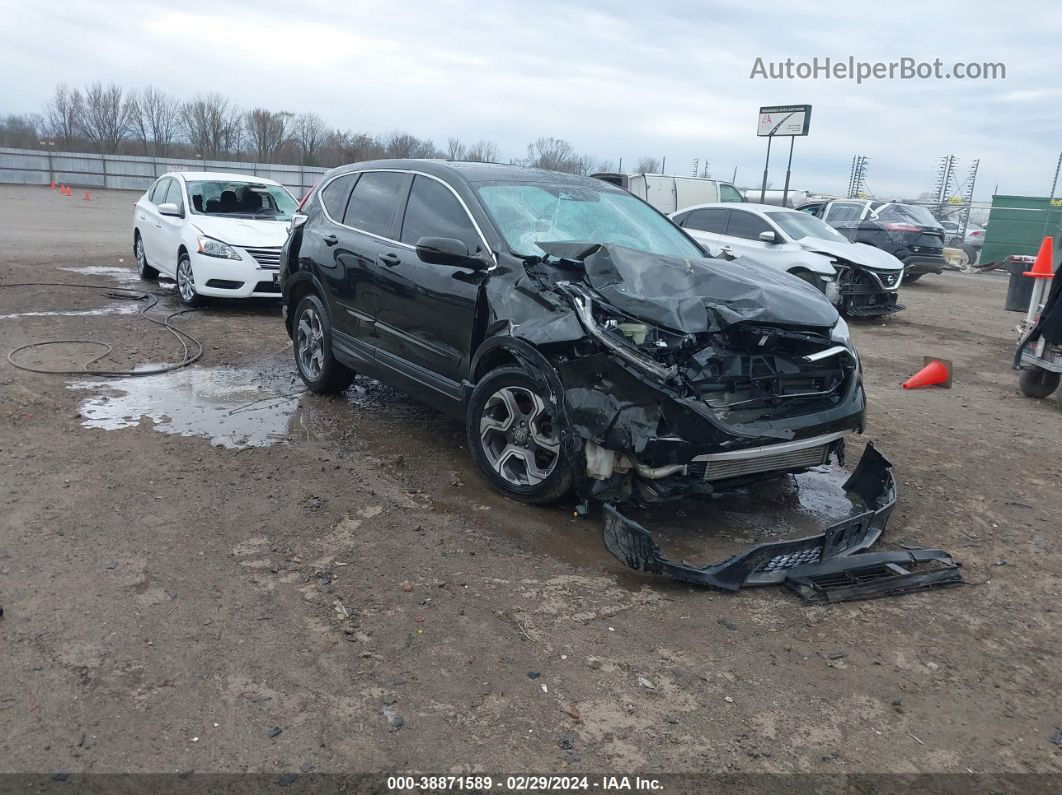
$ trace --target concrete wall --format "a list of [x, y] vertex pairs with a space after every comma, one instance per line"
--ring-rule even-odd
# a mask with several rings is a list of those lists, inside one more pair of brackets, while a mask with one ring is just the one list
[[327, 169], [308, 166], [129, 156], [0, 148], [0, 183], [49, 185], [51, 181], [76, 187], [117, 189], [143, 191], [159, 176], [169, 171], [220, 171], [254, 175], [275, 180], [285, 186], [296, 198], [300, 198]]

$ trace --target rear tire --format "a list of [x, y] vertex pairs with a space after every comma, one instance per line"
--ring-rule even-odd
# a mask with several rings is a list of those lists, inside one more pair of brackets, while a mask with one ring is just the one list
[[148, 264], [141, 235], [138, 230], [134, 236], [134, 257], [136, 262], [139, 278], [143, 280], [154, 281], [158, 279], [159, 275], [159, 271]]
[[300, 376], [309, 390], [317, 394], [333, 394], [343, 391], [354, 381], [355, 373], [335, 359], [332, 351], [331, 340], [332, 332], [329, 314], [320, 298], [311, 294], [303, 298], [297, 306], [293, 321], [293, 341], [295, 361]]
[[1060, 381], [1060, 374], [1037, 367], [1022, 370], [1019, 377], [1019, 387], [1023, 394], [1034, 399], [1042, 399], [1051, 395], [1058, 388]]
[[542, 376], [533, 376], [519, 367], [503, 367], [489, 372], [477, 384], [470, 399], [466, 419], [466, 429], [469, 448], [483, 476], [494, 489], [516, 501], [532, 504], [547, 504], [561, 499], [572, 489], [572, 458], [564, 446], [560, 414], [550, 399], [550, 392]]

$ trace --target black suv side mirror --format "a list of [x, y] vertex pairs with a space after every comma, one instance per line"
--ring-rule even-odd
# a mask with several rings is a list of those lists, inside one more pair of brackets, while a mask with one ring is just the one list
[[456, 238], [434, 237], [422, 237], [417, 242], [415, 250], [419, 259], [426, 263], [457, 267], [464, 267], [479, 270], [487, 267], [485, 262], [469, 253], [467, 245], [462, 241]]

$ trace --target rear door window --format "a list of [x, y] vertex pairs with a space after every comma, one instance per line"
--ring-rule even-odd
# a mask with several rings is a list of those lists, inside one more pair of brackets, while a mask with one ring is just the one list
[[766, 221], [750, 212], [734, 210], [731, 214], [727, 228], [727, 235], [744, 239], [758, 240], [761, 233], [765, 231], [773, 231]]
[[684, 227], [693, 230], [719, 234], [723, 234], [726, 227], [727, 216], [731, 211], [727, 209], [714, 209], [693, 210], [685, 220]]
[[401, 242], [414, 246], [421, 237], [438, 237], [458, 239], [465, 243], [471, 254], [482, 248], [478, 234], [467, 212], [452, 192], [446, 186], [434, 179], [418, 175], [414, 179], [407, 205], [400, 238]]
[[348, 203], [343, 223], [356, 229], [386, 238], [392, 238], [395, 219], [407, 174], [402, 172], [363, 172], [355, 187]]
[[349, 174], [337, 178], [331, 182], [322, 190], [320, 199], [329, 217], [334, 221], [342, 223], [350, 193], [358, 174]]

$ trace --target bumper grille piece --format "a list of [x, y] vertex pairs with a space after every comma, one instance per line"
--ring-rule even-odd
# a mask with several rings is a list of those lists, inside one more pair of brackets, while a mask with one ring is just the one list
[[744, 459], [716, 460], [708, 460], [704, 480], [713, 481], [765, 472], [798, 469], [816, 466], [826, 463], [829, 447], [829, 443], [811, 448], [757, 456]]
[[274, 269], [278, 269], [281, 249], [280, 247], [244, 247], [244, 250], [264, 268]]

